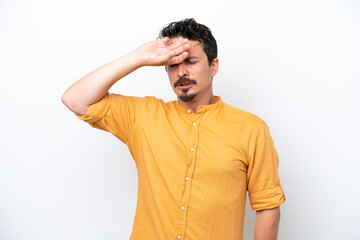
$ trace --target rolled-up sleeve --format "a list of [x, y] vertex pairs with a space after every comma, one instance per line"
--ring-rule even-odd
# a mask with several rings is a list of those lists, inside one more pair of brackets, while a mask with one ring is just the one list
[[285, 201], [285, 197], [278, 174], [278, 168], [279, 160], [268, 126], [263, 120], [256, 130], [249, 153], [249, 164], [247, 174], [247, 189], [248, 189], [251, 206], [253, 210], [271, 209], [280, 205]]
[[140, 117], [134, 115], [141, 111], [141, 106], [145, 104], [145, 98], [126, 96], [120, 94], [108, 93], [98, 102], [91, 104], [84, 115], [75, 115], [80, 119], [88, 123], [93, 127], [106, 131], [110, 132], [127, 145], [130, 137], [136, 123]]

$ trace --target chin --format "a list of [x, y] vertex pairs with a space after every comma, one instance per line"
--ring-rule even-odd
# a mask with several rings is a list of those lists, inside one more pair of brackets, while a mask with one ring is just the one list
[[188, 102], [194, 99], [197, 95], [197, 93], [183, 93], [179, 95], [179, 98], [184, 102]]

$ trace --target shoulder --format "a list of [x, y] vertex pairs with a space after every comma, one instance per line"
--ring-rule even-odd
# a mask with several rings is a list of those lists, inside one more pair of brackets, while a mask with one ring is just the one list
[[228, 104], [224, 103], [224, 114], [225, 118], [229, 124], [241, 134], [241, 138], [245, 136], [245, 138], [251, 142], [255, 143], [257, 139], [261, 139], [265, 136], [269, 136], [270, 131], [268, 126], [266, 122], [262, 118], [255, 114], [241, 109]]
[[236, 122], [240, 122], [249, 126], [256, 127], [258, 127], [263, 124], [264, 121], [257, 115], [253, 113], [244, 110], [226, 103], [224, 103], [223, 106], [223, 111], [224, 117], [231, 119]]

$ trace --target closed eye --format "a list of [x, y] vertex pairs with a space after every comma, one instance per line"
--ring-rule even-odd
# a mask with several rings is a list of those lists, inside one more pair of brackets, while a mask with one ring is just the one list
[[174, 65], [169, 65], [169, 67], [174, 68], [172, 67], [176, 67], [180, 64], [172, 64]]
[[[200, 61], [190, 60], [192, 59], [187, 59], [186, 58], [185, 63], [192, 65], [193, 64], [195, 64]], [[168, 66], [171, 68], [176, 67], [180, 64], [173, 64]]]
[[195, 61], [187, 60], [186, 62], [189, 64], [194, 64], [198, 62], [199, 61]]

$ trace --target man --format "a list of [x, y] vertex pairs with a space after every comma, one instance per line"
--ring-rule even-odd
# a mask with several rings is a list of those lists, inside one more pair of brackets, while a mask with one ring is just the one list
[[[127, 145], [135, 161], [138, 172], [138, 200], [131, 240], [166, 240], [170, 239], [207, 240], [239, 240], [243, 238], [243, 229], [246, 193], [248, 190], [252, 208], [256, 211], [255, 240], [277, 239], [280, 214], [279, 206], [285, 201], [277, 171], [278, 158], [266, 123], [256, 116], [224, 103], [219, 96], [213, 96], [212, 81], [218, 70], [219, 64], [216, 41], [208, 28], [191, 18], [167, 25], [160, 33], [161, 39], [146, 43], [127, 55], [119, 58], [90, 73], [72, 85], [62, 96], [63, 103], [80, 118], [96, 128], [108, 131], [113, 134]], [[113, 84], [131, 72], [143, 66], [165, 66], [172, 87], [177, 96], [177, 101], [165, 102], [154, 97], [131, 97], [107, 92]]]

